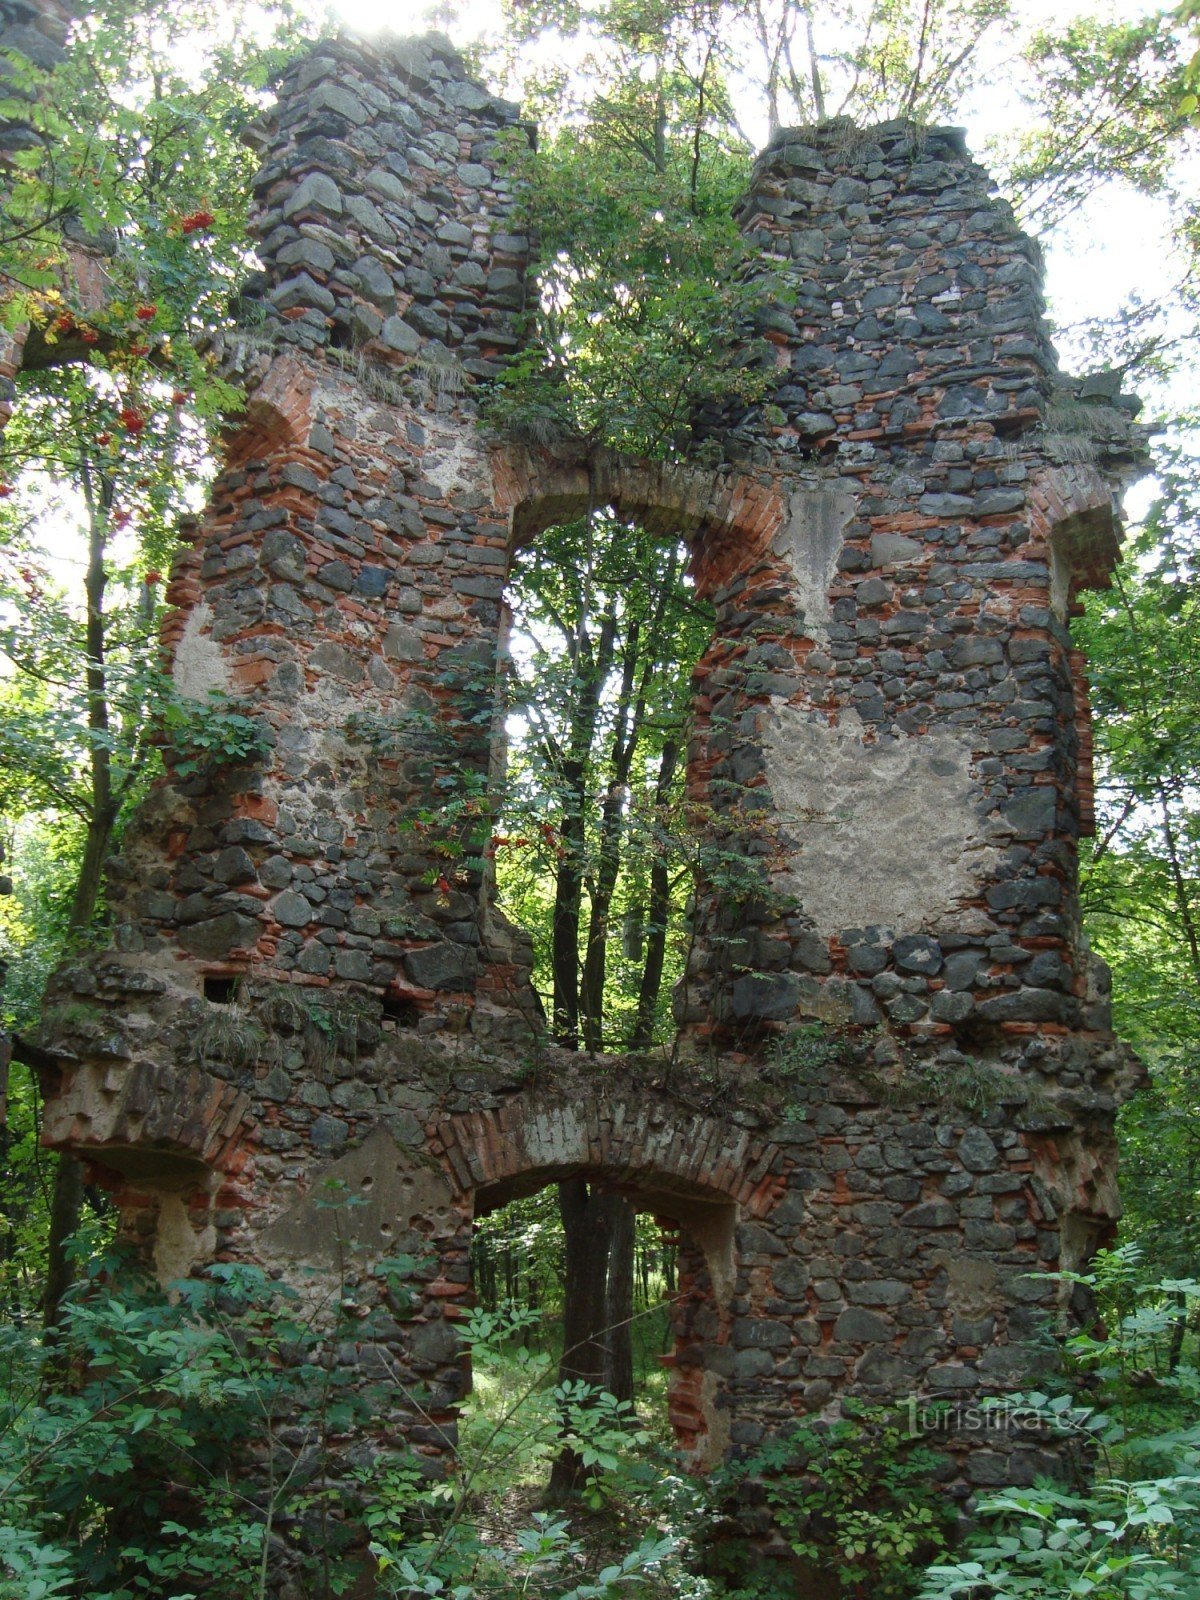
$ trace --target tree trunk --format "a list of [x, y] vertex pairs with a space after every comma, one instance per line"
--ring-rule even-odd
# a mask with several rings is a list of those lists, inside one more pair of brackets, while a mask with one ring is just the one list
[[61, 1154], [57, 1159], [50, 1211], [46, 1282], [43, 1300], [43, 1326], [47, 1334], [53, 1334], [60, 1326], [64, 1299], [74, 1280], [74, 1269], [69, 1253], [70, 1241], [79, 1227], [84, 1197], [83, 1170], [81, 1162], [69, 1154]]
[[[105, 559], [112, 486], [102, 474], [95, 479], [85, 459], [81, 467], [81, 481], [89, 519], [89, 552], [85, 583], [86, 595], [85, 643], [88, 704], [90, 801], [89, 822], [84, 853], [68, 920], [69, 937], [84, 935], [94, 919], [101, 892], [104, 866], [120, 805], [114, 798], [109, 744], [109, 715], [106, 668], [106, 626], [104, 600], [107, 578]], [[62, 1302], [73, 1281], [73, 1267], [68, 1253], [69, 1241], [79, 1227], [84, 1196], [82, 1164], [73, 1156], [64, 1152], [57, 1158], [49, 1223], [47, 1280], [43, 1303], [43, 1324], [48, 1333], [59, 1327]]]
[[806, 38], [810, 75], [810, 81], [816, 118], [819, 123], [826, 121], [826, 108], [821, 74], [814, 33], [814, 24], [811, 4], [804, 6]]
[[[664, 966], [670, 904], [670, 881], [668, 864], [662, 851], [657, 851], [652, 864], [646, 932], [646, 952], [639, 989], [636, 1023], [630, 1043], [632, 1050], [647, 1050], [653, 1041], [655, 1022]], [[669, 739], [663, 747], [655, 790], [655, 811], [667, 804], [679, 756], [679, 744]]]
[[[1200, 929], [1197, 925], [1189, 882], [1181, 857], [1176, 829], [1171, 809], [1171, 796], [1166, 782], [1160, 779], [1156, 785], [1162, 829], [1174, 896], [1176, 913], [1189, 953], [1193, 982], [1200, 987]], [[1184, 786], [1181, 779], [1175, 778], [1171, 787], [1181, 791]]]
[[[563, 1348], [558, 1371], [559, 1383], [580, 1381], [613, 1394], [619, 1400], [632, 1401], [634, 1389], [631, 1329], [636, 1215], [628, 1200], [616, 1193], [598, 1193], [580, 1176], [559, 1184], [558, 1195], [565, 1245], [565, 1274]], [[586, 1474], [576, 1453], [565, 1447], [553, 1466], [549, 1489], [550, 1499], [561, 1499], [579, 1489]]]
[[[9, 1154], [11, 1136], [8, 1119], [8, 1102], [11, 1068], [11, 1040], [7, 1031], [0, 1025], [0, 1171], [9, 1174]], [[0, 1213], [3, 1224], [0, 1255], [7, 1268], [13, 1262], [16, 1249], [15, 1221], [18, 1214], [14, 1196], [6, 1194], [4, 1206]], [[15, 1324], [19, 1319], [19, 1305], [15, 1274], [8, 1271], [5, 1275], [10, 1287], [10, 1317]], [[3, 991], [3, 983], [6, 970], [4, 961], [0, 961], [0, 996]]]
[[108, 805], [102, 813], [94, 812], [89, 820], [79, 874], [74, 891], [68, 925], [73, 934], [86, 932], [95, 914], [103, 885], [104, 862], [109, 852], [116, 823], [116, 816], [112, 807]]
[[605, 1381], [605, 1388], [619, 1400], [633, 1402], [634, 1394], [632, 1332], [636, 1215], [632, 1206], [624, 1197], [616, 1194], [606, 1197], [612, 1204], [612, 1226], [607, 1277], [606, 1308], [608, 1360]]
[[[608, 1264], [611, 1248], [611, 1210], [604, 1205], [605, 1197], [591, 1194], [585, 1178], [575, 1177], [558, 1184], [558, 1198], [565, 1239], [565, 1282], [562, 1353], [558, 1371], [559, 1383], [582, 1382], [594, 1388], [603, 1388], [607, 1359], [604, 1337], [606, 1313]], [[565, 1447], [553, 1465], [549, 1489], [550, 1499], [562, 1499], [579, 1489], [586, 1473], [577, 1452]]]
[[1178, 1369], [1182, 1355], [1188, 1323], [1188, 1303], [1186, 1294], [1177, 1291], [1174, 1296], [1175, 1311], [1171, 1321], [1171, 1331], [1168, 1356], [1168, 1372], [1174, 1375]]
[[[582, 891], [583, 827], [582, 806], [576, 806], [569, 800], [570, 809], [564, 811], [559, 834], [559, 853], [552, 920], [552, 943], [551, 958], [553, 991], [552, 1014], [554, 1041], [567, 1049], [577, 1049], [579, 1016], [579, 934]], [[569, 784], [574, 774], [564, 772], [564, 778]]]
[[[580, 1008], [585, 1047], [593, 1052], [604, 1048], [604, 990], [607, 968], [607, 946], [612, 898], [620, 869], [625, 800], [631, 766], [640, 731], [636, 714], [631, 729], [629, 725], [638, 660], [639, 625], [635, 620], [630, 629], [624, 657], [609, 766], [609, 779], [602, 808], [595, 885], [591, 898], [587, 943], [583, 961]], [[638, 698], [640, 710], [644, 694]]]
[[653, 137], [654, 165], [655, 171], [660, 175], [665, 174], [667, 167], [667, 142], [668, 120], [665, 95], [660, 83], [656, 96]]
[[611, 666], [616, 633], [616, 615], [611, 611], [604, 618], [594, 653], [589, 648], [581, 626], [571, 658], [581, 686], [573, 711], [567, 749], [559, 767], [563, 798], [552, 927], [553, 1030], [556, 1042], [571, 1050], [578, 1046], [580, 960], [580, 923], [586, 841], [586, 813], [587, 783], [601, 692]]

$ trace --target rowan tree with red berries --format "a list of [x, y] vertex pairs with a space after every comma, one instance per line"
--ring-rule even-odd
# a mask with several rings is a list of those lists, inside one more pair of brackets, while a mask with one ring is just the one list
[[[294, 42], [286, 4], [275, 11], [276, 34], [263, 44], [268, 13], [236, 4], [222, 11], [219, 29], [210, 4], [146, 6], [135, 0], [103, 0], [75, 22], [62, 63], [48, 69], [19, 57], [5, 63], [3, 114], [19, 117], [31, 138], [4, 175], [5, 201], [0, 228], [0, 321], [24, 341], [15, 412], [0, 446], [0, 801], [17, 893], [0, 906], [0, 955], [12, 956], [5, 1010], [19, 1024], [32, 1015], [47, 969], [90, 930], [102, 911], [104, 861], [157, 762], [154, 723], [171, 696], [157, 659], [157, 613], [181, 518], [204, 503], [216, 428], [242, 399], [220, 371], [202, 336], [230, 321], [229, 304], [247, 270], [246, 213], [256, 158], [239, 136], [261, 108], [268, 81]], [[61, 1160], [53, 1196], [47, 1319], [51, 1323], [70, 1274], [63, 1243], [78, 1221], [82, 1185], [76, 1162]], [[14, 1077], [7, 1139], [10, 1152], [33, 1135], [31, 1088]], [[0, 1236], [15, 1241], [23, 1226], [45, 1229], [41, 1190], [32, 1184], [20, 1219], [0, 1217]]]

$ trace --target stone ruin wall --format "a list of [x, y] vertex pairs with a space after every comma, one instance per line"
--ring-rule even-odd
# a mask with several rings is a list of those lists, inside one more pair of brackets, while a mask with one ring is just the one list
[[[981, 1395], [1020, 1383], [1056, 1289], [1028, 1274], [1076, 1264], [1109, 1235], [1117, 1212], [1113, 1116], [1132, 1074], [1079, 934], [1076, 843], [1091, 817], [1086, 684], [1066, 626], [1080, 588], [1105, 581], [1120, 537], [1113, 497], [1144, 444], [1112, 386], [1061, 377], [1041, 317], [1039, 256], [952, 129], [822, 127], [781, 133], [758, 161], [739, 219], [761, 262], [760, 350], [779, 376], [771, 407], [712, 406], [696, 419], [691, 464], [672, 466], [507, 443], [477, 426], [479, 388], [521, 344], [531, 262], [503, 152], [529, 137], [514, 108], [486, 94], [439, 39], [371, 44], [346, 37], [320, 44], [290, 70], [258, 135], [257, 274], [224, 353], [252, 391], [206, 513], [171, 579], [166, 639], [181, 692], [244, 697], [270, 739], [262, 758], [162, 781], [130, 828], [112, 876], [113, 946], [59, 971], [47, 1000], [46, 1141], [89, 1159], [165, 1277], [218, 1257], [259, 1261], [296, 1277], [333, 1271], [332, 1223], [314, 1200], [331, 1174], [367, 1203], [348, 1213], [351, 1294], [373, 1304], [372, 1262], [403, 1249], [423, 1256], [420, 1315], [343, 1356], [369, 1377], [397, 1379], [377, 1432], [444, 1459], [465, 1382], [455, 1325], [471, 1302], [467, 1255], [473, 1215], [573, 1172], [611, 1183], [682, 1229], [670, 1406], [679, 1442], [702, 1464], [804, 1414], [835, 1414], [840, 1396]], [[716, 633], [698, 668], [689, 791], [766, 875], [762, 898], [739, 906], [700, 890], [695, 953], [678, 1003], [679, 1057], [589, 1063], [538, 1043], [528, 939], [494, 910], [478, 877], [430, 888], [436, 856], [410, 819], [449, 783], [492, 770], [509, 551], [591, 501], [690, 542], [697, 591], [715, 607]], [[1032, 1476], [1045, 1462], [1036, 1439], [963, 1446], [961, 1487]], [[820, 1022], [831, 1046], [810, 1048], [785, 1028]]]

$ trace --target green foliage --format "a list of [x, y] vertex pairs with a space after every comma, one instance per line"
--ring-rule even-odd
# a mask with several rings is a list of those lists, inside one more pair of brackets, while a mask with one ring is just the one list
[[[477, 1311], [462, 1329], [464, 1348], [482, 1367], [502, 1357], [507, 1380], [499, 1403], [467, 1410], [457, 1472], [441, 1479], [421, 1457], [384, 1450], [359, 1471], [358, 1492], [346, 1480], [341, 1438], [385, 1412], [395, 1379], [369, 1382], [335, 1358], [344, 1341], [369, 1342], [412, 1308], [411, 1279], [425, 1267], [408, 1255], [377, 1263], [350, 1295], [347, 1282], [296, 1288], [245, 1265], [218, 1265], [163, 1292], [126, 1256], [96, 1257], [88, 1246], [87, 1281], [72, 1294], [53, 1352], [11, 1325], [0, 1339], [0, 1600], [37, 1595], [106, 1600], [263, 1599], [285, 1544], [289, 1565], [313, 1600], [346, 1592], [366, 1575], [349, 1553], [360, 1516], [381, 1594], [457, 1596], [457, 1600], [514, 1600], [526, 1594], [561, 1600], [600, 1600], [641, 1590], [677, 1558], [678, 1536], [652, 1524], [683, 1491], [668, 1468], [638, 1469], [634, 1456], [648, 1441], [627, 1404], [580, 1384], [555, 1385], [553, 1358], [516, 1342], [541, 1319], [537, 1310]], [[545, 1470], [566, 1442], [587, 1465], [587, 1502], [597, 1508], [639, 1499], [656, 1508], [646, 1533], [603, 1553], [574, 1534], [565, 1515], [538, 1512], [492, 1536], [480, 1509], [509, 1492], [513, 1460]], [[332, 1183], [317, 1202], [335, 1213], [363, 1201]], [[71, 1379], [59, 1388], [45, 1383], [50, 1369]]]
[[1033, 116], [1020, 133], [1012, 177], [1023, 192], [1026, 211], [1042, 226], [1055, 222], [1079, 207], [1100, 184], [1118, 177], [1153, 193], [1183, 176], [1181, 161], [1187, 150], [1186, 74], [1191, 50], [1170, 9], [1135, 17], [1082, 16], [1036, 35], [1027, 49], [1033, 72]]
[[491, 1408], [470, 1407], [461, 1436], [458, 1471], [451, 1479], [430, 1483], [412, 1459], [396, 1458], [378, 1464], [368, 1483], [370, 1502], [365, 1517], [384, 1594], [449, 1596], [456, 1600], [512, 1600], [527, 1594], [562, 1600], [604, 1600], [642, 1584], [674, 1554], [679, 1539], [655, 1530], [589, 1574], [589, 1553], [561, 1514], [535, 1510], [527, 1523], [496, 1538], [478, 1515], [490, 1494], [510, 1492], [515, 1460], [527, 1471], [548, 1467], [564, 1445], [577, 1452], [588, 1470], [587, 1501], [599, 1506], [624, 1477], [631, 1451], [647, 1441], [645, 1433], [630, 1426], [630, 1406], [583, 1384], [552, 1384], [554, 1364], [548, 1353], [528, 1350], [514, 1342], [539, 1321], [539, 1311], [511, 1306], [473, 1313], [462, 1332], [476, 1364], [504, 1356], [506, 1392]]
[[[945, 1460], [883, 1412], [860, 1407], [842, 1421], [807, 1424], [780, 1434], [716, 1476], [717, 1493], [762, 1499], [797, 1560], [810, 1572], [827, 1579], [833, 1574], [849, 1596], [910, 1597], [924, 1565], [946, 1549], [954, 1512], [936, 1482], [948, 1470]], [[717, 1547], [730, 1595], [765, 1596], [778, 1594], [778, 1562], [753, 1562], [735, 1540], [731, 1548]], [[743, 1586], [736, 1574], [750, 1568], [752, 1580]]]
[[[201, 1586], [212, 1595], [244, 1595], [255, 1582], [270, 1521], [254, 1514], [230, 1475], [236, 1455], [284, 1401], [294, 1402], [321, 1376], [304, 1362], [287, 1370], [274, 1362], [284, 1335], [304, 1338], [277, 1286], [251, 1270], [215, 1269], [208, 1282], [181, 1285], [173, 1301], [140, 1280], [130, 1262], [96, 1262], [89, 1268], [93, 1283], [72, 1303], [54, 1359], [81, 1374], [66, 1390], [42, 1390], [48, 1354], [18, 1330], [6, 1329], [0, 1355], [4, 1372], [0, 1419], [5, 1467], [0, 1478], [6, 1526], [1, 1536], [5, 1567], [0, 1594], [59, 1593], [118, 1600], [163, 1594], [163, 1581]], [[100, 1287], [104, 1273], [120, 1270], [121, 1291]]]
[[1010, 1600], [1189, 1600], [1196, 1592], [1200, 1563], [1192, 1554], [1184, 1566], [1155, 1553], [1196, 1519], [1200, 1479], [1184, 1477], [1136, 1483], [1107, 1480], [1085, 1495], [1044, 1487], [1026, 1490], [1014, 1489], [984, 1500], [977, 1510], [996, 1524], [989, 1537], [973, 1542], [971, 1557], [952, 1566], [933, 1566], [921, 1591], [921, 1600]]
[[252, 1065], [258, 1058], [266, 1037], [265, 1032], [255, 1019], [246, 1016], [238, 1006], [222, 1004], [209, 1007], [209, 1013], [190, 1030], [187, 1043], [190, 1056], [205, 1068], [214, 1063], [224, 1063], [243, 1068]]
[[960, 1561], [931, 1568], [920, 1591], [921, 1600], [1016, 1600], [1053, 1600], [1085, 1596], [1092, 1600], [1190, 1600], [1200, 1584], [1200, 1373], [1180, 1359], [1188, 1316], [1200, 1301], [1200, 1282], [1148, 1277], [1137, 1248], [1127, 1247], [1098, 1255], [1093, 1272], [1057, 1275], [1098, 1302], [1108, 1323], [1094, 1322], [1066, 1342], [1069, 1365], [1091, 1385], [1096, 1403], [1073, 1403], [1069, 1395], [1030, 1394], [1009, 1398], [1059, 1446], [1066, 1465], [1075, 1459], [1077, 1483], [1046, 1482], [985, 1497], [976, 1509], [988, 1526], [970, 1539]]
[[[564, 1265], [562, 1221], [553, 1185], [476, 1218], [472, 1239], [472, 1275], [478, 1304], [491, 1312], [516, 1303], [538, 1309], [546, 1322], [561, 1315]], [[673, 1289], [674, 1245], [664, 1237], [661, 1224], [645, 1211], [636, 1216], [635, 1311], [639, 1321]], [[546, 1337], [545, 1327], [535, 1333], [540, 1341]], [[655, 1336], [661, 1339], [661, 1329], [655, 1328]]]
[[980, 49], [987, 37], [995, 49], [999, 32], [1009, 34], [1016, 9], [1010, 0], [870, 0], [852, 8], [847, 45], [840, 51], [836, 46], [822, 55], [822, 65], [831, 57], [832, 67], [824, 67], [835, 89], [847, 81], [849, 86], [838, 108], [861, 125], [900, 115], [927, 124], [957, 114], [987, 70], [987, 53]]
[[659, 458], [676, 452], [696, 407], [710, 397], [758, 399], [772, 382], [769, 374], [728, 353], [746, 347], [746, 323], [762, 293], [740, 276], [748, 254], [731, 216], [732, 202], [746, 181], [747, 165], [730, 160], [693, 203], [685, 174], [671, 167], [664, 171], [573, 131], [548, 145], [526, 176], [530, 227], [543, 243], [539, 301], [545, 309], [529, 352], [509, 367], [488, 408], [493, 424], [541, 443], [569, 437]]
[[62, 567], [18, 525], [0, 561], [0, 649], [12, 668], [0, 681], [0, 811], [13, 819], [38, 811], [55, 810], [88, 822], [93, 810], [92, 767], [97, 754], [107, 761], [115, 794], [124, 805], [144, 781], [148, 753], [145, 738], [150, 701], [154, 695], [158, 613], [153, 587], [142, 582], [141, 563], [112, 550], [108, 516], [101, 510], [96, 544], [109, 559], [105, 576], [103, 659], [105, 716], [102, 722], [93, 715], [95, 688], [88, 675], [92, 646], [84, 597], [63, 585]]
[[[24, 125], [30, 137], [5, 169], [0, 244], [0, 321], [9, 329], [28, 324], [15, 411], [0, 448], [0, 802], [16, 894], [0, 905], [0, 956], [8, 967], [6, 1018], [28, 1027], [47, 974], [71, 944], [90, 937], [104, 910], [103, 865], [157, 768], [156, 712], [181, 725], [158, 659], [159, 598], [182, 516], [199, 508], [210, 473], [209, 442], [240, 394], [218, 373], [209, 334], [225, 322], [244, 270], [249, 180], [257, 160], [241, 138], [293, 36], [287, 11], [105, 0], [76, 12], [64, 61], [47, 71], [18, 55], [5, 60], [0, 115]], [[50, 1178], [38, 1150], [36, 1088], [21, 1069], [13, 1069], [1, 1149], [7, 1171], [0, 1238], [4, 1295], [15, 1317], [38, 1300]], [[237, 712], [203, 707], [182, 761], [246, 758], [259, 735]]]
[[1195, 586], [1200, 552], [1200, 493], [1195, 455], [1175, 450], [1163, 461], [1162, 494], [1135, 537], [1111, 591], [1090, 595], [1075, 634], [1089, 657], [1096, 730], [1098, 836], [1085, 865], [1084, 908], [1095, 945], [1114, 968], [1118, 1023], [1135, 1044], [1161, 1048], [1182, 1045], [1195, 1037], [1200, 979], [1200, 813], [1193, 780], [1200, 761], [1200, 604]]
[[[633, 143], [627, 128], [628, 89], [622, 96], [632, 65], [642, 64], [642, 96], [652, 99], [660, 78], [646, 63], [653, 60], [684, 106], [706, 101], [719, 126], [735, 125], [729, 86], [737, 88], [737, 111], [744, 117], [746, 99], [765, 112], [770, 129], [818, 123], [835, 116], [851, 118], [861, 126], [900, 116], [935, 122], [956, 116], [989, 65], [983, 41], [1009, 29], [1016, 9], [1009, 0], [841, 0], [837, 5], [817, 7], [795, 0], [534, 0], [527, 0], [514, 12], [503, 50], [503, 64], [514, 79], [532, 62], [521, 87], [536, 102], [541, 123], [570, 126], [586, 119], [616, 127]], [[575, 72], [545, 69], [546, 43], [553, 39], [557, 58], [581, 63]]]
[[[197, 336], [221, 325], [244, 267], [246, 205], [256, 158], [239, 137], [263, 105], [263, 90], [298, 38], [287, 3], [267, 11], [198, 3], [149, 8], [135, 0], [103, 0], [79, 19], [63, 62], [47, 71], [18, 56], [6, 68], [4, 114], [30, 124], [36, 137], [18, 156], [6, 180], [5, 226], [0, 231], [0, 265], [9, 288], [4, 309], [9, 324], [32, 320], [49, 361], [84, 354], [95, 371], [106, 374], [119, 405], [139, 409], [147, 423], [171, 388], [190, 391], [189, 405], [204, 419], [216, 419], [238, 396], [215, 372], [214, 358], [200, 353]], [[80, 246], [102, 260], [103, 276], [76, 267]]]
[[1008, 169], [1002, 178], [1026, 226], [1045, 236], [1053, 230], [1083, 250], [1113, 206], [1137, 195], [1155, 197], [1173, 241], [1172, 292], [1150, 291], [1135, 280], [1125, 304], [1080, 322], [1066, 307], [1067, 336], [1077, 348], [1071, 365], [1088, 371], [1103, 367], [1122, 373], [1127, 391], [1137, 388], [1169, 417], [1190, 401], [1155, 382], [1184, 369], [1194, 337], [1192, 276], [1198, 239], [1200, 196], [1196, 183], [1193, 61], [1195, 41], [1181, 26], [1175, 8], [1096, 7], [1040, 28], [1025, 44], [1025, 114], [1014, 119], [997, 152]]
[[770, 1059], [770, 1071], [785, 1082], [806, 1083], [821, 1082], [830, 1068], [844, 1064], [847, 1057], [847, 1042], [818, 1021], [787, 1028], [774, 1039]]
[[[492, 424], [542, 443], [567, 437], [658, 458], [678, 454], [697, 405], [710, 398], [754, 400], [771, 387], [770, 362], [748, 353], [746, 326], [763, 293], [745, 280], [748, 252], [731, 213], [749, 174], [749, 151], [731, 122], [707, 8], [659, 4], [648, 8], [614, 4], [589, 18], [530, 8], [522, 25], [535, 33], [543, 26], [600, 24], [606, 42], [593, 61], [587, 116], [562, 116], [565, 82], [553, 68], [547, 81], [527, 85], [534, 107], [557, 115], [557, 125], [531, 157], [513, 157], [529, 229], [539, 242], [539, 290], [526, 354], [511, 365], [489, 403]], [[709, 25], [698, 41], [689, 28]]]
[[[101, 1600], [179, 1600], [199, 1594], [222, 1600], [265, 1596], [272, 1549], [287, 1527], [311, 1529], [289, 1557], [315, 1596], [344, 1592], [328, 1563], [342, 1543], [339, 1503], [324, 1474], [336, 1474], [336, 1439], [348, 1429], [367, 1427], [387, 1396], [337, 1362], [334, 1354], [351, 1329], [359, 1341], [369, 1340], [411, 1309], [410, 1279], [420, 1264], [407, 1255], [376, 1263], [349, 1310], [336, 1282], [314, 1294], [277, 1282], [255, 1267], [220, 1264], [163, 1292], [128, 1255], [101, 1256], [88, 1241], [77, 1242], [86, 1280], [73, 1292], [51, 1349], [21, 1327], [6, 1327], [0, 1340], [0, 1480], [4, 1523], [0, 1530], [0, 1596], [7, 1600], [38, 1592]], [[333, 1189], [321, 1202], [337, 1210], [356, 1201]]]
[[[581, 1017], [587, 1043], [625, 1039], [644, 1049], [667, 1022], [664, 993], [681, 969], [680, 886], [689, 875], [680, 823], [692, 669], [710, 634], [711, 615], [686, 580], [686, 551], [606, 512], [551, 528], [517, 557], [512, 578], [514, 621], [510, 662], [509, 773], [491, 844], [502, 907], [533, 936], [537, 982], [549, 994], [558, 1037], [570, 1036]], [[652, 961], [659, 963], [657, 980], [645, 977]]]
[[1164, 454], [1160, 497], [1134, 538], [1111, 591], [1089, 596], [1075, 635], [1088, 654], [1096, 725], [1097, 835], [1085, 857], [1082, 901], [1090, 942], [1111, 967], [1115, 1025], [1144, 1055], [1151, 1081], [1122, 1112], [1127, 1237], [1144, 1241], [1161, 1273], [1188, 1276], [1196, 1270], [1200, 1158], [1194, 1111], [1197, 1093], [1196, 1035], [1200, 1012], [1200, 815], [1195, 778], [1200, 762], [1200, 610], [1195, 583], [1200, 552], [1200, 496], [1194, 452], [1180, 448]]
[[210, 690], [206, 701], [186, 700], [172, 693], [162, 701], [159, 715], [162, 728], [167, 737], [166, 757], [175, 776], [185, 778], [206, 773], [217, 767], [250, 762], [266, 754], [271, 746], [270, 730], [261, 720], [247, 714], [243, 702], [236, 702], [220, 691]]
[[1150, 1080], [1122, 1111], [1120, 1121], [1125, 1237], [1138, 1242], [1158, 1271], [1183, 1277], [1195, 1273], [1200, 1262], [1200, 1063], [1194, 1045], [1174, 1050], [1154, 1050]]

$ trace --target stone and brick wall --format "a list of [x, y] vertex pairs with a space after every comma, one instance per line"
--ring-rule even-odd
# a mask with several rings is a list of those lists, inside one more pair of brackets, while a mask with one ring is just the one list
[[[355, 1362], [397, 1374], [395, 1407], [377, 1425], [438, 1461], [451, 1445], [463, 1381], [454, 1326], [471, 1298], [467, 1254], [472, 1215], [572, 1172], [612, 1184], [680, 1229], [683, 1244], [670, 1408], [681, 1442], [701, 1464], [854, 1393], [979, 1395], [1021, 1382], [1056, 1291], [1036, 1274], [1085, 1259], [1116, 1218], [1113, 1116], [1132, 1076], [1079, 932], [1076, 846], [1090, 814], [1085, 681], [1066, 626], [1080, 587], [1105, 581], [1120, 537], [1114, 498], [1145, 443], [1119, 393], [1061, 377], [1041, 319], [1039, 258], [952, 129], [826, 127], [782, 133], [760, 159], [739, 216], [760, 257], [761, 315], [746, 339], [779, 376], [769, 405], [714, 406], [697, 418], [691, 459], [669, 467], [602, 454], [520, 448], [479, 429], [477, 388], [520, 343], [530, 249], [517, 224], [505, 148], [528, 137], [513, 110], [472, 83], [444, 41], [369, 44], [343, 37], [294, 66], [262, 127], [254, 278], [244, 327], [221, 338], [252, 392], [209, 505], [172, 577], [166, 638], [179, 691], [201, 702], [218, 689], [258, 719], [261, 753], [237, 765], [172, 766], [131, 827], [112, 876], [113, 948], [57, 973], [46, 1002], [47, 1141], [89, 1156], [163, 1274], [194, 1270], [215, 1255], [331, 1271], [335, 1250], [316, 1190], [332, 1174], [368, 1202], [349, 1213], [353, 1290], [369, 1301], [371, 1261], [405, 1248], [429, 1259], [419, 1316]], [[717, 878], [697, 892], [695, 955], [677, 1001], [681, 1046], [675, 1064], [570, 1058], [539, 1043], [527, 938], [497, 913], [482, 875], [446, 868], [445, 837], [468, 843], [494, 766], [503, 591], [510, 549], [591, 500], [691, 543], [697, 591], [715, 607], [716, 633], [698, 668], [689, 783], [696, 810], [753, 885], [736, 899]], [[962, 1449], [962, 1487], [1028, 1476], [1043, 1462], [1036, 1440]], [[420, 1417], [404, 1397], [413, 1381], [430, 1396]]]

